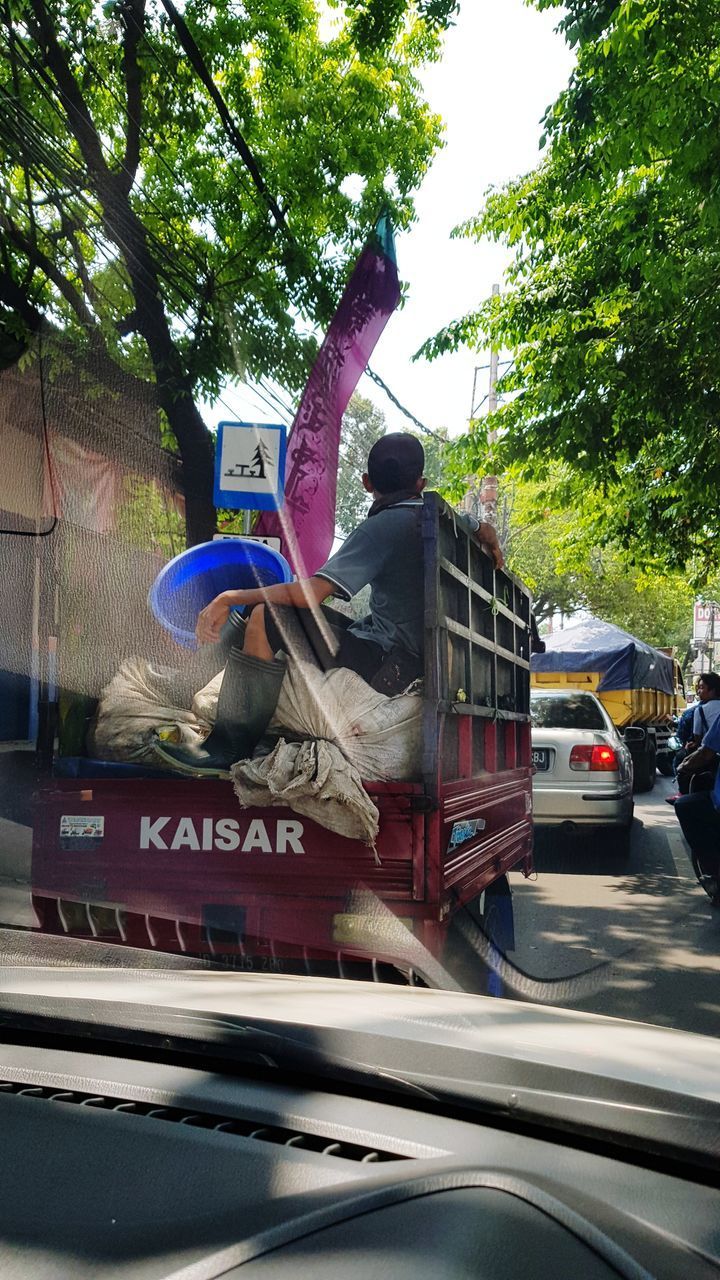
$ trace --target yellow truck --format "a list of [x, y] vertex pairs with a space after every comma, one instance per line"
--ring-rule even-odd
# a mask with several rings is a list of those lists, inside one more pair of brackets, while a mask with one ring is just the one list
[[532, 655], [531, 682], [534, 687], [550, 689], [574, 689], [595, 694], [603, 704], [631, 751], [634, 769], [634, 791], [650, 791], [654, 787], [657, 769], [668, 776], [672, 765], [668, 742], [672, 728], [672, 719], [684, 708], [686, 700], [680, 665], [676, 659], [646, 644], [619, 628], [595, 618], [589, 619], [546, 638], [546, 652]]

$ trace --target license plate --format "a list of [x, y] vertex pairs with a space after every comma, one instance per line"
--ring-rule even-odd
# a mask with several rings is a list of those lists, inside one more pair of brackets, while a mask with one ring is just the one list
[[532, 765], [539, 771], [548, 771], [550, 760], [550, 754], [548, 749], [532, 749]]

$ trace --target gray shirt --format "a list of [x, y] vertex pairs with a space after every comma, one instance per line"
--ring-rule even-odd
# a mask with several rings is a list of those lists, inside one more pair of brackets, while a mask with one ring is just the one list
[[315, 576], [327, 579], [335, 588], [334, 594], [348, 600], [369, 584], [371, 588], [370, 616], [352, 624], [350, 630], [359, 637], [374, 642], [387, 651], [398, 645], [413, 654], [421, 655], [423, 649], [424, 580], [421, 529], [422, 497], [389, 507], [364, 520]]

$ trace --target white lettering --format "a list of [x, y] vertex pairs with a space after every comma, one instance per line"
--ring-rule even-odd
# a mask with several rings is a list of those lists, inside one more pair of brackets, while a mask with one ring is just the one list
[[304, 826], [301, 822], [286, 820], [277, 820], [277, 854], [286, 854], [288, 847], [293, 854], [305, 854], [301, 838], [304, 833]]
[[[239, 820], [226, 818], [215, 821], [208, 817], [194, 819], [188, 816], [179, 818], [142, 816], [140, 822], [140, 849], [183, 850], [210, 852], [214, 850], [232, 852], [239, 850], [244, 853], [252, 852], [302, 855], [306, 852], [303, 844], [304, 823], [294, 820], [278, 820], [275, 825], [275, 841], [274, 846], [265, 820], [257, 819], [250, 821], [244, 839], [241, 835]], [[176, 826], [168, 833], [167, 826], [174, 821]]]
[[255, 819], [250, 822], [246, 836], [242, 846], [241, 852], [245, 853], [257, 848], [264, 853], [272, 853], [272, 846], [267, 833], [265, 822], [259, 819]]
[[200, 850], [200, 843], [198, 839], [194, 824], [192, 818], [181, 818], [178, 823], [177, 830], [170, 846], [171, 850], [177, 850], [183, 847], [187, 847], [194, 851]]
[[239, 829], [239, 824], [237, 820], [233, 819], [224, 819], [217, 822], [215, 829], [216, 836], [215, 841], [215, 847], [222, 850], [231, 851], [237, 850], [240, 844]]
[[153, 821], [150, 817], [142, 817], [140, 829], [140, 849], [147, 849], [151, 847], [163, 850], [168, 848], [167, 844], [160, 838], [160, 833], [165, 825], [170, 821], [170, 817], [162, 817], [158, 818]]

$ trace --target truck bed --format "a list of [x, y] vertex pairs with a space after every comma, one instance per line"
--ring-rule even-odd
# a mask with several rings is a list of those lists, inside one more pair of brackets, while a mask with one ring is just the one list
[[58, 762], [64, 775], [47, 777], [38, 803], [33, 852], [33, 892], [42, 927], [189, 952], [234, 955], [248, 962], [334, 954], [403, 962], [402, 948], [387, 941], [399, 921], [405, 962], [418, 968], [424, 956], [441, 958], [452, 915], [516, 866], [529, 873], [533, 864], [529, 708], [529, 593], [511, 574], [498, 570], [439, 495], [429, 494], [421, 516], [425, 569], [425, 661], [424, 746], [421, 777], [410, 783], [364, 783], [381, 816], [376, 851], [337, 835], [288, 808], [241, 809], [229, 782], [159, 776], [128, 776], [137, 769], [84, 760]]

